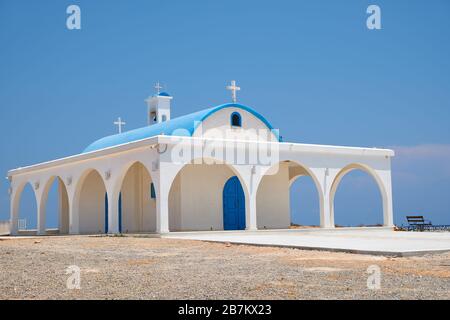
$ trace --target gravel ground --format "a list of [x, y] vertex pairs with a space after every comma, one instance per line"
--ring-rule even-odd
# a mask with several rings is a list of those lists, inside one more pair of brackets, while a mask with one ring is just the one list
[[[185, 240], [123, 237], [100, 237], [72, 236], [70, 237], [10, 238], [0, 241], [0, 299], [450, 299], [450, 253], [406, 258], [392, 258], [353, 254], [224, 244]], [[68, 290], [66, 284], [67, 280], [66, 267], [77, 264], [81, 269], [81, 290]], [[367, 289], [367, 268], [372, 265], [379, 266], [382, 274], [380, 290]]]

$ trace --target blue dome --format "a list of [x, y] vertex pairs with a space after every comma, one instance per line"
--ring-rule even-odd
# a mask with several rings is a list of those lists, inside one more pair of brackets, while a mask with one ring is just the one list
[[161, 92], [157, 95], [160, 96], [170, 97], [171, 95], [169, 93], [165, 92]]
[[[198, 125], [208, 117], [221, 109], [232, 107], [244, 110], [259, 118], [271, 131], [273, 128], [265, 118], [254, 110], [244, 105], [233, 103], [228, 103], [179, 117], [163, 122], [118, 134], [105, 137], [96, 141], [87, 147], [82, 153], [86, 153], [99, 150], [124, 144], [148, 138], [159, 135], [188, 136], [192, 136]], [[279, 139], [278, 131], [273, 131], [277, 138]]]

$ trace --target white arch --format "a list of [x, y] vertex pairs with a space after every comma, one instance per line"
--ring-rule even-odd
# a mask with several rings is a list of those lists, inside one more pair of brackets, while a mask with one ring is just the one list
[[[62, 202], [68, 201], [65, 204], [60, 202], [59, 216], [60, 214], [59, 225], [59, 233], [68, 233], [69, 229], [69, 216], [70, 200], [68, 195], [67, 188], [60, 175], [53, 175], [49, 178], [48, 178], [40, 195], [39, 204], [39, 208], [38, 210], [40, 217], [38, 217], [39, 224], [38, 225], [38, 232], [45, 234], [46, 216], [46, 209], [48, 198], [49, 191], [55, 180], [59, 180], [58, 181], [60, 185], [60, 190], [58, 191], [59, 199]], [[63, 207], [67, 205], [67, 209]]]
[[[78, 179], [76, 183], [75, 189], [73, 194], [73, 198], [70, 202], [71, 202], [71, 208], [69, 221], [70, 229], [70, 233], [76, 234], [80, 233], [80, 224], [79, 226], [80, 218], [80, 200], [81, 194], [87, 178], [91, 173], [95, 172], [100, 178], [104, 188], [104, 189], [107, 194], [107, 185], [104, 176], [100, 173], [98, 169], [93, 168], [85, 169]], [[110, 196], [111, 195], [107, 195], [109, 200]]]
[[[38, 210], [39, 207], [37, 194], [32, 182], [27, 180], [18, 184], [18, 185], [14, 190], [13, 194], [11, 195], [10, 216], [11, 223], [10, 227], [10, 231], [12, 235], [17, 235], [19, 230], [18, 229], [18, 223], [20, 211], [20, 203], [23, 191], [28, 184], [33, 191], [35, 201], [36, 205], [36, 209]], [[37, 216], [37, 211], [36, 213]]]
[[[152, 182], [153, 180], [154, 182], [154, 176], [152, 175], [152, 171], [143, 161], [139, 160], [132, 160], [125, 163], [127, 164], [122, 165], [118, 175], [114, 178], [114, 183], [112, 191], [113, 191], [113, 197], [118, 198], [125, 178], [131, 167], [138, 163], [142, 165], [150, 176]], [[105, 180], [105, 186], [107, 185]]]
[[390, 226], [390, 217], [391, 213], [389, 207], [390, 205], [389, 200], [389, 196], [382, 178], [378, 174], [374, 169], [367, 165], [360, 163], [351, 163], [339, 171], [334, 178], [330, 190], [329, 202], [330, 210], [330, 220], [332, 225], [335, 226], [334, 209], [334, 199], [338, 188], [343, 177], [352, 171], [356, 170], [360, 170], [366, 173], [373, 178], [377, 185], [382, 199], [383, 209], [383, 224], [386, 226]]
[[[169, 191], [172, 187], [173, 183], [178, 175], [186, 166], [191, 165], [211, 165], [209, 164], [223, 165], [229, 167], [238, 178], [244, 190], [244, 191], [246, 198], [249, 196], [249, 187], [246, 180], [245, 180], [243, 175], [241, 172], [235, 165], [227, 163], [222, 160], [217, 159], [212, 157], [197, 157], [199, 158], [194, 158], [189, 162], [186, 163], [181, 166], [178, 166], [176, 171], [173, 174], [172, 172], [173, 178], [170, 182], [170, 186]], [[207, 159], [208, 161], [212, 161], [210, 164], [206, 163], [196, 164], [195, 162], [199, 160], [200, 159]]]
[[[143, 167], [145, 172], [150, 178], [150, 183], [154, 183], [153, 178], [151, 172], [147, 167], [142, 161], [137, 160], [135, 161], [131, 161], [124, 165], [121, 170], [119, 175], [116, 179], [114, 190], [114, 194], [117, 199], [123, 191], [125, 180], [130, 172], [130, 171], [134, 166], [139, 165]], [[125, 200], [122, 193], [122, 206], [124, 206]], [[126, 208], [122, 208], [122, 219], [124, 215], [125, 209]], [[150, 184], [148, 187], [149, 194], [150, 192]], [[139, 229], [143, 228], [143, 225], [140, 225]], [[145, 230], [137, 230], [140, 232]], [[155, 211], [157, 210], [155, 205]], [[122, 228], [123, 226], [123, 220], [122, 222]], [[155, 212], [155, 216], [156, 216], [156, 212]]]
[[299, 174], [289, 181], [289, 188], [294, 181], [298, 178], [302, 176], [309, 176], [313, 180], [318, 197], [319, 203], [320, 217], [320, 221], [321, 227], [325, 226], [324, 194], [323, 189], [315, 173], [306, 165], [297, 160], [293, 159], [283, 159], [278, 162], [270, 167], [266, 168], [261, 174], [257, 183], [256, 191], [258, 195], [260, 189], [261, 183], [268, 174], [271, 171], [282, 163], [289, 163], [289, 162], [293, 163], [297, 166], [304, 170], [306, 174], [304, 175]]
[[[246, 220], [246, 228], [250, 228], [250, 212], [251, 208], [250, 201], [250, 196], [249, 187], [244, 175], [238, 167], [234, 165], [212, 157], [197, 157], [199, 158], [194, 158], [190, 161], [181, 165], [175, 166], [174, 170], [171, 174], [169, 186], [167, 193], [167, 201], [173, 191], [174, 183], [179, 175], [187, 166], [192, 165], [204, 166], [211, 165], [222, 165], [231, 171], [239, 180], [241, 184], [244, 191], [245, 200]], [[159, 189], [156, 189], [156, 184], [155, 186], [157, 197], [161, 197], [161, 193]], [[222, 190], [226, 182], [224, 181], [222, 188]], [[202, 161], [201, 163], [197, 162], [201, 159]], [[204, 161], [206, 158], [206, 162]]]

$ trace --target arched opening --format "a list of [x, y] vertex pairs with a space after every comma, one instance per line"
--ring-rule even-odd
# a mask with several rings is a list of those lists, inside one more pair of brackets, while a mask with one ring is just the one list
[[298, 175], [291, 180], [290, 189], [290, 206], [291, 228], [303, 228], [320, 227], [320, 201], [316, 186], [310, 175]]
[[31, 184], [32, 183], [28, 183], [20, 190], [16, 196], [18, 217], [17, 226], [18, 234], [28, 234], [35, 233], [37, 228], [37, 203], [35, 193]]
[[350, 165], [342, 170], [336, 177], [331, 189], [330, 200], [332, 223], [337, 227], [358, 227], [383, 226], [384, 221], [383, 217], [384, 197], [384, 191], [374, 174], [369, 169], [359, 165]]
[[119, 232], [126, 233], [156, 232], [156, 201], [153, 184], [151, 177], [148, 171], [142, 163], [136, 162], [128, 169], [122, 183], [119, 199]]
[[241, 115], [237, 112], [233, 112], [231, 115], [231, 126], [236, 127], [242, 127], [242, 120]]
[[64, 182], [58, 177], [51, 177], [46, 186], [44, 192], [42, 202], [43, 214], [45, 218], [45, 227], [47, 234], [69, 234], [69, 204], [67, 191]]
[[[169, 196], [169, 231], [201, 231], [224, 230], [224, 190], [228, 181], [234, 177], [239, 181], [244, 193], [244, 203], [247, 198], [247, 192], [241, 179], [231, 166], [224, 164], [214, 164], [186, 164], [180, 171], [175, 178], [170, 189]], [[243, 208], [245, 213], [245, 203], [238, 208]]]
[[79, 194], [77, 198], [79, 225], [79, 234], [101, 234], [107, 232], [107, 223], [105, 224], [107, 217], [107, 201], [106, 189], [102, 178], [96, 170], [90, 170], [82, 179], [81, 184], [78, 189]]
[[320, 226], [322, 222], [321, 192], [315, 177], [307, 168], [293, 161], [283, 161], [268, 170], [262, 179], [258, 187], [256, 199], [257, 219], [257, 225], [258, 229], [277, 229], [296, 228], [308, 226]]

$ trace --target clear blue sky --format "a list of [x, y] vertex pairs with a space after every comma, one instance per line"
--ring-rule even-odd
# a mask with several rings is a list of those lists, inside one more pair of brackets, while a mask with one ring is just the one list
[[[5, 175], [9, 169], [78, 153], [95, 139], [116, 132], [112, 122], [120, 115], [127, 123], [126, 130], [146, 125], [144, 98], [151, 94], [154, 81], [160, 80], [174, 97], [172, 115], [176, 116], [228, 101], [229, 93], [223, 88], [229, 80], [236, 79], [241, 87], [239, 101], [253, 107], [266, 116], [288, 141], [327, 144], [390, 147], [399, 151], [393, 162], [395, 221], [402, 224], [405, 215], [413, 213], [424, 214], [436, 223], [450, 223], [450, 18], [450, 2], [445, 0], [385, 1], [233, 1], [68, 1], [58, 0], [36, 1], [0, 0], [0, 143], [1, 149], [0, 170]], [[337, 222], [341, 224], [381, 222], [381, 207], [378, 193], [372, 181], [366, 175], [355, 173], [345, 178], [337, 197]], [[311, 184], [306, 180], [297, 183], [293, 190], [295, 219], [307, 224], [317, 220]], [[371, 31], [366, 28], [366, 9], [370, 3], [380, 5], [382, 13], [382, 30]], [[69, 31], [66, 27], [66, 7], [74, 3], [81, 7], [82, 30]], [[9, 217], [8, 182], [0, 182], [0, 221]], [[32, 202], [25, 200], [22, 209], [31, 213]]]

